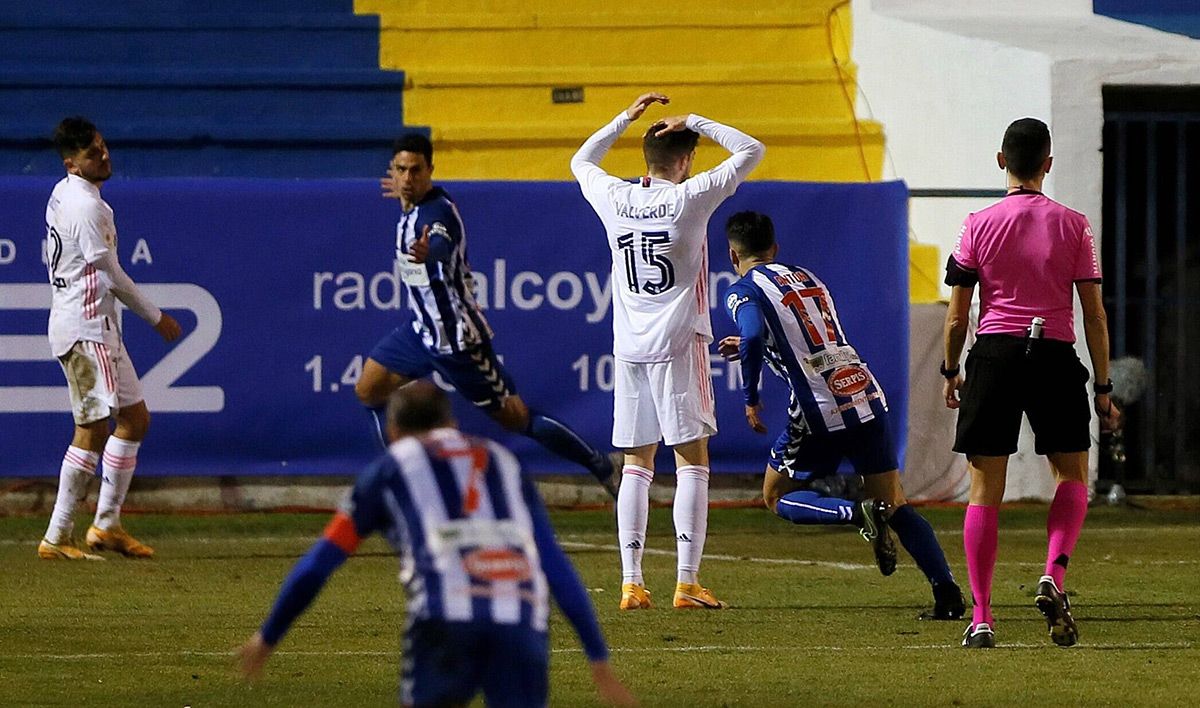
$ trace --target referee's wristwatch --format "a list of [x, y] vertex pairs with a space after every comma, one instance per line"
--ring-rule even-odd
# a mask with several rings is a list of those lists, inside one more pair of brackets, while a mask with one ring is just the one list
[[953, 369], [947, 369], [944, 361], [939, 363], [939, 371], [942, 376], [947, 379], [952, 379], [959, 375], [960, 371], [960, 367], [956, 365]]
[[1110, 378], [1107, 383], [1103, 384], [1096, 383], [1093, 387], [1094, 393], [1096, 395], [1103, 395], [1110, 394], [1114, 391], [1114, 386]]

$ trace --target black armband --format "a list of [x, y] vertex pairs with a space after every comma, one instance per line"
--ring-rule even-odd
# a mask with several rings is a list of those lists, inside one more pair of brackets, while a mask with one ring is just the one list
[[1093, 385], [1093, 390], [1096, 395], [1111, 394], [1114, 389], [1114, 386], [1110, 378], [1105, 384], [1097, 383]]
[[939, 371], [941, 375], [947, 379], [952, 379], [959, 375], [960, 371], [960, 367], [956, 366], [952, 369], [947, 369], [944, 361], [939, 364]]
[[946, 285], [951, 286], [974, 287], [979, 281], [976, 271], [964, 268], [951, 256], [948, 257], [946, 268], [946, 276], [944, 281]]

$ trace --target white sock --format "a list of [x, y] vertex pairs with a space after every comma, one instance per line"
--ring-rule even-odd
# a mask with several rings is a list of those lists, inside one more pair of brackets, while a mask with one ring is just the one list
[[622, 582], [644, 585], [642, 565], [649, 505], [649, 490], [654, 471], [639, 466], [626, 464], [624, 467], [617, 502], [617, 513], [618, 535], [622, 565]]
[[94, 524], [99, 529], [106, 530], [120, 525], [120, 510], [125, 500], [136, 465], [138, 449], [141, 443], [120, 439], [114, 435], [109, 437], [104, 450], [100, 492]]
[[677, 583], [698, 583], [698, 572], [705, 544], [707, 525], [709, 468], [695, 465], [681, 466], [676, 470], [677, 488], [673, 505], [673, 516], [676, 535], [678, 560], [677, 571]]
[[45, 537], [50, 543], [59, 544], [70, 541], [74, 526], [73, 519], [76, 508], [87, 495], [88, 485], [95, 471], [99, 457], [99, 453], [72, 446], [68, 446], [60, 470], [60, 479], [55, 504]]

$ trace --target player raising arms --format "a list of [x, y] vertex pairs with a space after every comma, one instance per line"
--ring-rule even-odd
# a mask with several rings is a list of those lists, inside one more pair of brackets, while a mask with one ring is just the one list
[[[678, 557], [675, 608], [720, 608], [725, 606], [697, 581], [707, 528], [709, 464], [707, 439], [717, 431], [708, 350], [712, 337], [708, 300], [707, 223], [714, 210], [735, 191], [764, 156], [763, 143], [737, 130], [693, 114], [662, 119], [651, 126], [642, 139], [648, 174], [631, 183], [609, 175], [598, 164], [624, 131], [653, 103], [669, 103], [665, 95], [647, 92], [587, 140], [573, 157], [570, 166], [585, 196], [605, 226], [612, 257], [615, 376], [613, 445], [626, 451], [617, 512], [623, 576], [621, 609], [650, 608], [641, 568], [655, 455], [660, 438], [675, 451], [677, 486], [673, 507]], [[690, 177], [696, 146], [702, 133], [733, 154], [713, 169]]]
[[[123, 530], [119, 515], [136, 466], [137, 454], [151, 418], [142, 396], [141, 384], [123, 343], [117, 315], [117, 299], [148, 323], [168, 342], [177, 338], [182, 330], [176, 321], [146, 298], [119, 265], [113, 209], [100, 197], [100, 188], [113, 174], [106, 142], [94, 125], [82, 117], [65, 118], [57, 128], [53, 139], [68, 174], [54, 188], [46, 209], [47, 234], [45, 255], [52, 289], [49, 334], [52, 353], [57, 357], [66, 376], [75, 424], [74, 437], [63, 458], [57, 496], [49, 527], [37, 550], [41, 559], [93, 560], [101, 557], [81, 551], [72, 540], [73, 517], [103, 456], [103, 471], [95, 521], [85, 536], [91, 550], [112, 550], [129, 557], [148, 558], [155, 552]], [[115, 417], [115, 433], [109, 434]]]
[[437, 371], [463, 395], [508, 430], [529, 436], [551, 452], [587, 468], [612, 496], [616, 497], [618, 462], [582, 440], [571, 428], [554, 418], [527, 407], [492, 347], [493, 333], [474, 298], [474, 282], [468, 261], [465, 229], [458, 210], [446, 191], [432, 184], [433, 146], [426, 136], [411, 133], [395, 142], [387, 176], [382, 179], [383, 197], [399, 199], [403, 209], [396, 233], [396, 253], [410, 311], [409, 319], [379, 341], [368, 357], [356, 386], [356, 394], [373, 415], [380, 444], [384, 442], [384, 408], [389, 394], [402, 385]]
[[[747, 421], [756, 432], [766, 433], [758, 391], [763, 360], [790, 385], [789, 423], [772, 448], [762, 491], [767, 509], [796, 524], [854, 524], [872, 544], [880, 570], [886, 576], [895, 571], [896, 551], [888, 530], [889, 524], [932, 585], [935, 606], [922, 618], [953, 620], [965, 613], [965, 601], [951, 573], [932, 528], [904, 498], [896, 456], [888, 433], [886, 400], [882, 389], [845, 336], [827, 287], [808, 270], [775, 262], [778, 249], [772, 220], [764, 214], [748, 211], [733, 215], [726, 224], [730, 260], [741, 279], [728, 288], [725, 298], [726, 308], [741, 336], [724, 338], [718, 348], [727, 359], [740, 359]], [[808, 482], [835, 473], [843, 458], [849, 458], [871, 498], [859, 503], [823, 496], [808, 489]]]

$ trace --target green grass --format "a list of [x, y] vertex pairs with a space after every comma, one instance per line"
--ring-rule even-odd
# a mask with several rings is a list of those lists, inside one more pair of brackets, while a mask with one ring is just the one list
[[[796, 528], [758, 509], [713, 510], [702, 579], [733, 607], [723, 612], [681, 612], [668, 609], [674, 578], [674, 554], [646, 556], [647, 584], [660, 606], [642, 613], [618, 612], [619, 566], [610, 512], [561, 512], [553, 518], [596, 603], [617, 670], [647, 706], [932, 705], [1175, 705], [1191, 702], [1200, 668], [1200, 525], [1194, 512], [1093, 509], [1068, 577], [1081, 634], [1081, 645], [1070, 650], [1053, 647], [1031, 597], [1044, 558], [1044, 507], [1006, 509], [1001, 518], [1001, 546], [994, 593], [999, 649], [970, 653], [957, 646], [964, 623], [917, 622], [914, 617], [927, 602], [927, 586], [905, 555], [895, 576], [883, 579], [870, 567], [869, 547], [848, 529]], [[246, 515], [242, 516], [134, 516], [126, 525], [158, 549], [158, 560], [75, 563], [37, 561], [34, 552], [45, 518], [0, 518], [0, 706], [355, 706], [395, 704], [403, 605], [396, 562], [375, 539], [337, 573], [310, 611], [298, 621], [257, 685], [237, 681], [227, 652], [257, 628], [287, 570], [319, 532], [326, 518], [316, 515]], [[553, 624], [552, 705], [570, 706], [595, 704], [584, 660], [569, 626], [557, 615]], [[959, 509], [928, 509], [957, 574], [965, 586]], [[673, 552], [669, 510], [653, 511], [648, 548]]]

